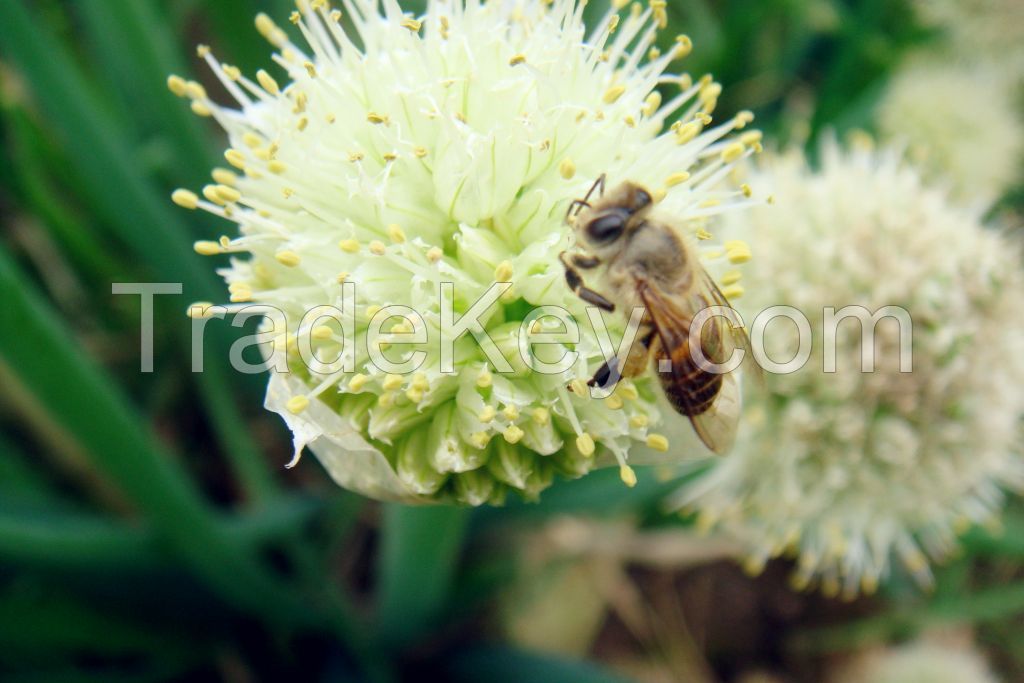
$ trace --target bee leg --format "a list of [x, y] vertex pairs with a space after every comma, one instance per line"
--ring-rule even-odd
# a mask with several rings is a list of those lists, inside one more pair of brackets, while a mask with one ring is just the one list
[[599, 368], [588, 382], [588, 386], [597, 386], [603, 389], [608, 389], [616, 385], [624, 375], [631, 376], [641, 373], [647, 364], [647, 359], [656, 333], [653, 329], [640, 337], [640, 348], [631, 347], [623, 368], [619, 369], [619, 359], [616, 357], [606, 362]]
[[563, 251], [559, 257], [565, 269], [565, 275], [567, 283], [574, 293], [586, 302], [610, 312], [615, 311], [615, 305], [605, 297], [596, 291], [586, 286], [582, 277], [576, 267], [587, 268], [593, 268], [600, 264], [600, 260], [593, 256], [578, 254], [569, 255]]

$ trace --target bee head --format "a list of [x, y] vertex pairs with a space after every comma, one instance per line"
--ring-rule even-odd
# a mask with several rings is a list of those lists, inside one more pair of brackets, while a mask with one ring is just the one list
[[573, 222], [578, 238], [590, 249], [596, 253], [608, 248], [617, 248], [618, 241], [634, 227], [638, 224], [637, 220], [652, 204], [651, 194], [638, 185], [630, 182], [624, 182], [591, 204], [583, 203], [582, 208], [576, 215]]

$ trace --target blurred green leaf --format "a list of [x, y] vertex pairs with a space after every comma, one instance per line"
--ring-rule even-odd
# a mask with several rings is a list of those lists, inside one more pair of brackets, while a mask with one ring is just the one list
[[433, 627], [451, 591], [470, 512], [464, 508], [451, 506], [419, 507], [389, 504], [383, 507], [382, 537], [378, 571], [378, 626], [381, 640], [389, 647], [401, 647]]

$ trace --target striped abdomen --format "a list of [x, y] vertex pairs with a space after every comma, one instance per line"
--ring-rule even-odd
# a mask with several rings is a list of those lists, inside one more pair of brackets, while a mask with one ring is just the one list
[[[722, 375], [708, 372], [698, 367], [690, 357], [688, 345], [682, 344], [666, 351], [661, 344], [657, 344], [654, 354], [655, 366], [665, 394], [673, 406], [680, 414], [690, 417], [701, 415], [712, 406], [722, 386]], [[664, 365], [664, 361], [671, 361], [671, 371], [665, 372], [659, 371]]]

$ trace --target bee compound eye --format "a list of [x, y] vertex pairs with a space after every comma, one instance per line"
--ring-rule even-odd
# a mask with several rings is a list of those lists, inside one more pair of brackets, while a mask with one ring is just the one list
[[612, 241], [621, 235], [625, 226], [625, 219], [619, 212], [613, 212], [597, 217], [588, 224], [586, 229], [586, 233], [589, 240], [599, 243]]

